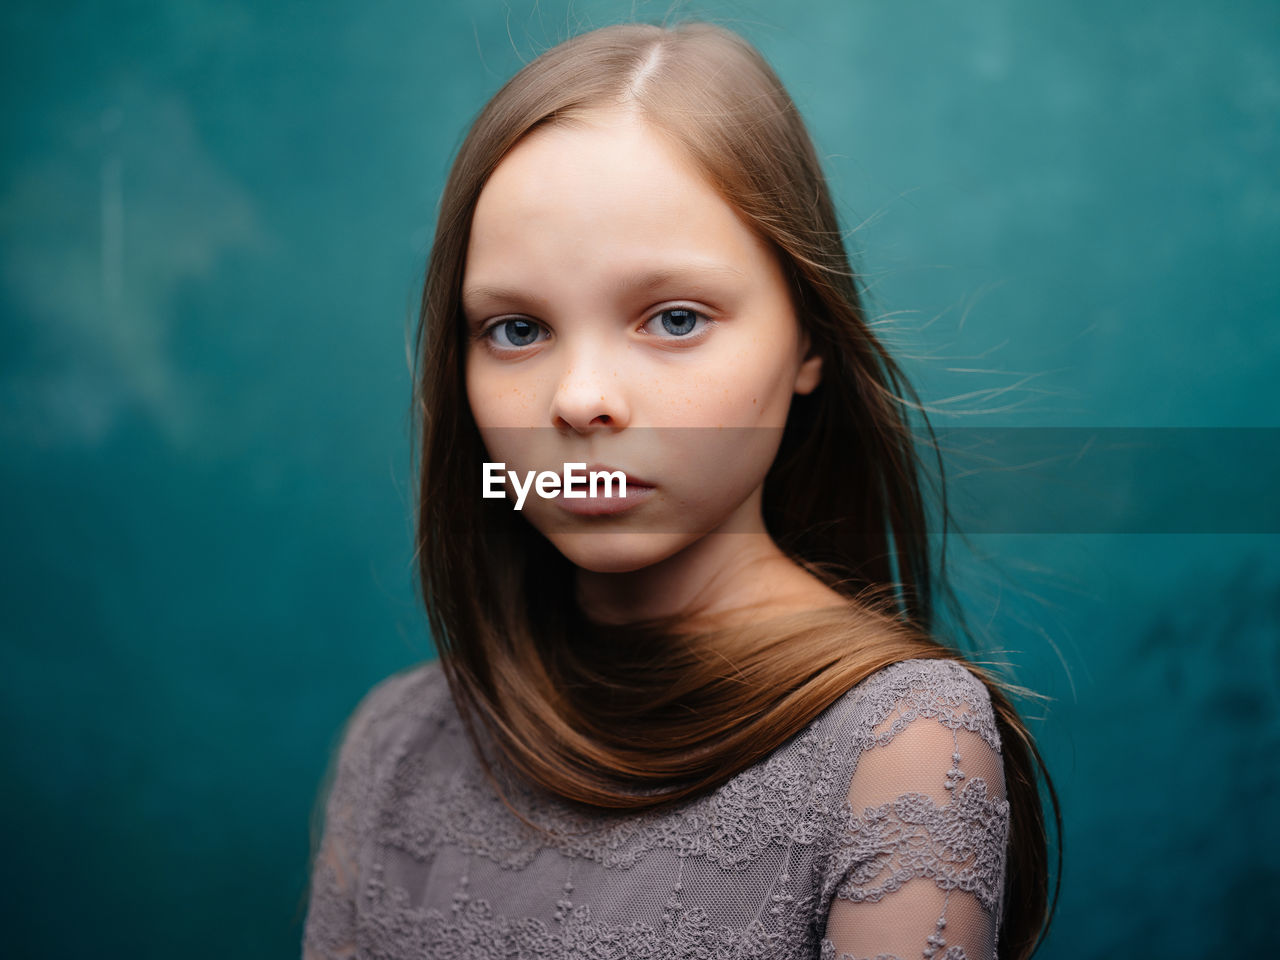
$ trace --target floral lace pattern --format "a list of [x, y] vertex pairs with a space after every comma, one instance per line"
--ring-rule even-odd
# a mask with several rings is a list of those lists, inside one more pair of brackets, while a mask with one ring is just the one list
[[461, 893], [448, 908], [413, 906], [403, 890], [391, 890], [375, 876], [370, 885], [369, 910], [361, 922], [362, 956], [393, 958], [447, 957], [453, 960], [489, 960], [496, 957], [535, 958], [588, 958], [592, 960], [625, 960], [636, 957], [683, 957], [711, 960], [727, 957], [788, 956], [788, 940], [804, 934], [797, 930], [771, 930], [757, 920], [740, 929], [712, 923], [703, 909], [685, 906], [677, 897], [668, 898], [658, 923], [607, 924], [595, 920], [590, 904], [567, 905], [550, 922], [539, 918], [504, 916], [486, 900]]
[[502, 788], [527, 818], [554, 835], [548, 835], [505, 813], [504, 806], [476, 768], [468, 766], [448, 780], [438, 779], [433, 762], [423, 754], [403, 757], [394, 774], [403, 803], [385, 808], [382, 823], [384, 841], [426, 862], [444, 843], [514, 869], [526, 867], [544, 846], [553, 845], [563, 856], [593, 859], [608, 867], [629, 868], [653, 849], [666, 848], [681, 856], [707, 857], [726, 869], [740, 869], [758, 860], [765, 846], [815, 842], [821, 820], [831, 812], [823, 807], [823, 797], [829, 792], [836, 743], [821, 737], [816, 725], [803, 734], [793, 751], [773, 756], [725, 784], [721, 790], [687, 804], [679, 816], [645, 813], [627, 816], [589, 815], [517, 782], [507, 781]]
[[969, 781], [951, 803], [939, 808], [931, 797], [911, 793], [856, 817], [849, 809], [847, 825], [839, 838], [836, 859], [842, 878], [833, 895], [855, 902], [877, 901], [915, 877], [931, 877], [941, 889], [960, 889], [974, 893], [986, 910], [997, 912], [1003, 858], [1009, 827], [1008, 801], [989, 799], [985, 782], [977, 777]]
[[[872, 958], [860, 958], [848, 953], [838, 953], [830, 941], [824, 940], [818, 960], [907, 960], [892, 954], [878, 954]], [[956, 946], [948, 949], [944, 954], [939, 956], [935, 955], [935, 960], [969, 960], [963, 947]]]
[[[954, 960], [993, 955], [1001, 904], [1009, 818], [1002, 782], [965, 775], [976, 743], [998, 764], [1000, 740], [984, 685], [957, 661], [913, 659], [892, 665], [867, 678], [771, 756], [713, 791], [676, 809], [627, 815], [585, 813], [511, 778], [502, 789], [536, 829], [512, 814], [495, 793], [470, 749], [438, 665], [428, 664], [378, 684], [355, 711], [345, 736], [328, 802], [324, 839], [313, 870], [303, 953], [305, 957], [594, 958], [714, 958], [795, 957]], [[932, 794], [916, 789], [891, 790], [892, 800], [869, 806], [851, 803], [862, 755], [887, 755], [908, 728], [946, 736], [948, 762], [907, 754], [908, 765], [939, 786]], [[894, 893], [923, 879], [946, 898], [935, 914], [892, 919], [918, 946], [911, 954], [851, 950], [845, 931], [878, 930], [891, 914], [862, 913], [849, 927], [836, 910], [877, 910], [909, 902]], [[979, 920], [944, 940], [941, 928], [962, 907]], [[959, 730], [972, 735], [961, 752]]]

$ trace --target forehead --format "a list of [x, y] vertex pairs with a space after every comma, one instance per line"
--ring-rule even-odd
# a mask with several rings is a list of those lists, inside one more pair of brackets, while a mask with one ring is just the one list
[[558, 272], [575, 268], [595, 274], [606, 268], [624, 270], [637, 262], [717, 259], [745, 271], [770, 266], [771, 251], [675, 144], [662, 133], [631, 114], [620, 112], [597, 114], [577, 123], [539, 128], [518, 143], [494, 170], [479, 197], [473, 218], [466, 265], [467, 278], [509, 276], [514, 271], [536, 277], [554, 268]]

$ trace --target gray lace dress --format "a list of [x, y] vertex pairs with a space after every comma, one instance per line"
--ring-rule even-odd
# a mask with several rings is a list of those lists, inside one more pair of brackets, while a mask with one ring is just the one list
[[674, 810], [636, 814], [587, 814], [507, 778], [508, 797], [531, 822], [553, 829], [553, 835], [530, 828], [500, 801], [477, 762], [437, 663], [429, 663], [384, 680], [368, 694], [349, 720], [327, 806], [325, 832], [313, 871], [303, 947], [304, 958], [591, 958], [819, 958], [993, 958], [1002, 906], [1009, 820], [997, 727], [985, 685], [952, 660], [908, 660], [888, 666], [861, 682], [772, 755], [705, 795]]

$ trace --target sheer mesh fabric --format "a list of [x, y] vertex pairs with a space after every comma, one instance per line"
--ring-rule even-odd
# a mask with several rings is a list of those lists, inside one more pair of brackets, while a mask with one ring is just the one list
[[840, 862], [850, 862], [839, 883], [826, 920], [829, 957], [948, 958], [994, 958], [1005, 862], [1008, 808], [1000, 753], [978, 734], [919, 713], [906, 718], [897, 710], [874, 730], [872, 743], [859, 759], [848, 792], [851, 822], [845, 838], [871, 842], [850, 843]]
[[352, 718], [339, 757], [322, 843], [313, 872], [303, 951], [305, 957], [595, 958], [654, 957], [690, 958], [993, 957], [1002, 891], [1008, 816], [994, 717], [982, 683], [955, 661], [912, 660], [893, 665], [866, 679], [774, 754], [712, 792], [672, 811], [623, 815], [584, 812], [499, 772], [509, 798], [543, 833], [518, 820], [498, 798], [475, 760], [437, 665], [429, 664], [383, 682], [366, 697]]

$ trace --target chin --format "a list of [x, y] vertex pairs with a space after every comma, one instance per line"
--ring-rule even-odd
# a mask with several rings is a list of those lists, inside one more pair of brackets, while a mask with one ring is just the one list
[[630, 573], [649, 567], [670, 557], [688, 545], [689, 537], [673, 533], [588, 531], [580, 533], [553, 533], [547, 537], [564, 557], [578, 568], [597, 573]]

